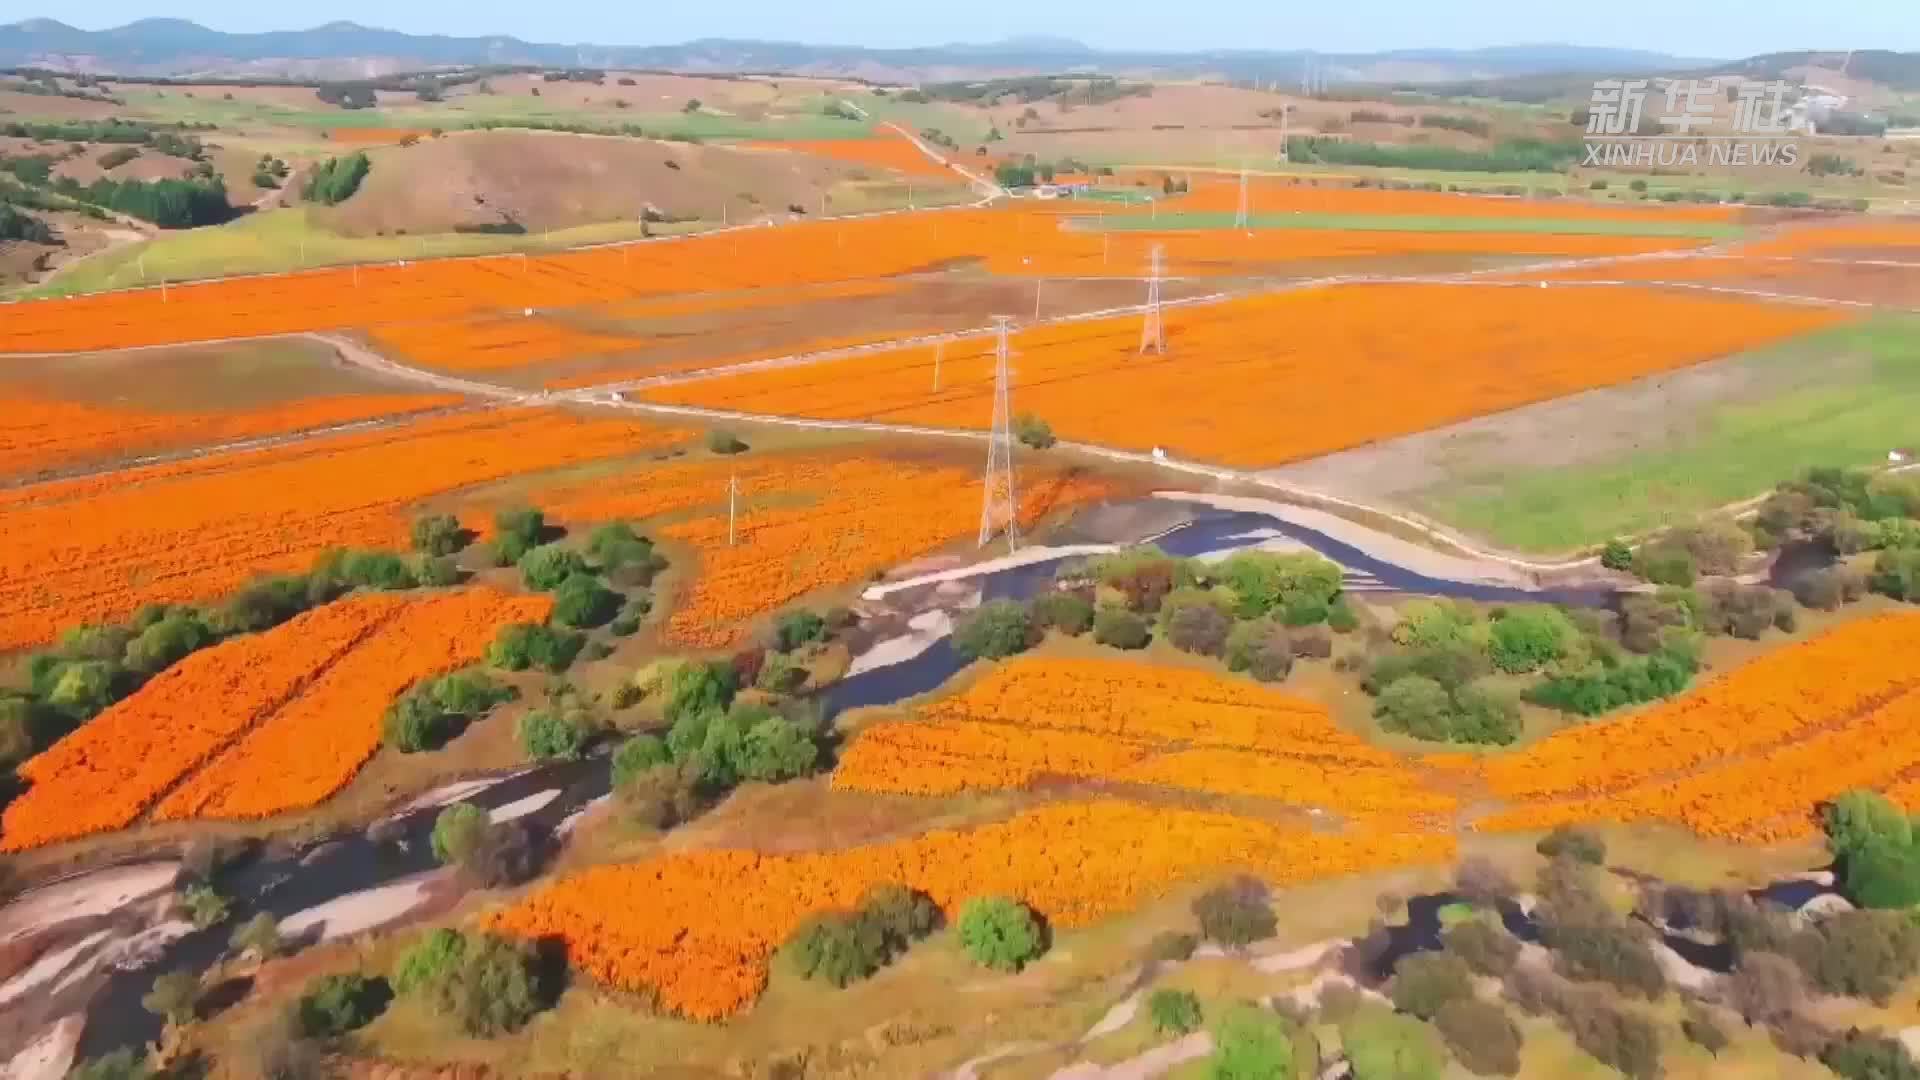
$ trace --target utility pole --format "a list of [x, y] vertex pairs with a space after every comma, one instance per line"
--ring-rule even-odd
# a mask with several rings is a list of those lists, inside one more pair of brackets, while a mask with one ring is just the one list
[[1010, 316], [994, 316], [997, 332], [996, 373], [993, 419], [989, 441], [989, 453], [983, 489], [983, 508], [978, 543], [984, 548], [1000, 528], [1004, 528], [1010, 554], [1018, 548], [1017, 502], [1014, 481], [1010, 402], [1009, 341]]
[[1149, 287], [1139, 353], [1144, 356], [1150, 348], [1157, 355], [1164, 355], [1165, 351], [1161, 288], [1163, 246], [1156, 244], [1151, 251]]
[[940, 387], [940, 373], [944, 350], [945, 340], [936, 342], [933, 385], [933, 390], [937, 392]]
[[1040, 320], [1041, 310], [1041, 299], [1044, 279], [1036, 279], [1034, 315], [1033, 318], [1036, 323]]
[[1235, 220], [1235, 229], [1245, 229], [1248, 225], [1249, 210], [1248, 199], [1248, 172], [1244, 165], [1240, 171], [1237, 214]]
[[730, 474], [728, 489], [729, 506], [728, 521], [728, 547], [736, 546], [737, 501], [738, 491], [737, 472]]

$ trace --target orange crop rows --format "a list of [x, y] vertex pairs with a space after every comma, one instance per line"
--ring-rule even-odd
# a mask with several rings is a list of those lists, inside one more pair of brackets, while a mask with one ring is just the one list
[[[318, 804], [344, 787], [381, 745], [384, 710], [410, 685], [478, 661], [500, 626], [517, 622], [544, 622], [552, 610], [550, 597], [510, 596], [482, 588], [418, 597], [312, 680], [296, 697], [275, 710], [167, 796], [155, 807], [155, 820], [258, 818]], [[214, 696], [203, 700], [207, 708], [217, 710], [224, 704]]]
[[[820, 588], [856, 581], [904, 559], [923, 554], [977, 529], [981, 490], [977, 470], [938, 462], [808, 453], [665, 465], [637, 473], [537, 491], [530, 497], [554, 519], [571, 522], [646, 519], [700, 510], [699, 516], [658, 527], [657, 534], [696, 548], [699, 568], [668, 617], [668, 638], [678, 644], [720, 649], [742, 640], [749, 620]], [[1108, 482], [1078, 472], [1032, 472], [1022, 476], [1021, 519], [1029, 525], [1054, 509], [1107, 496]], [[729, 478], [737, 478], [741, 500], [734, 544], [728, 544], [726, 507]]]
[[[1724, 223], [1737, 221], [1741, 211], [1738, 207], [1713, 205], [1629, 206], [1592, 202], [1574, 198], [1510, 198], [1439, 192], [1307, 185], [1284, 178], [1252, 178], [1247, 189], [1250, 214], [1293, 212], [1330, 214], [1553, 219], [1628, 222], [1691, 222]], [[1237, 211], [1239, 204], [1239, 179], [1194, 179], [1189, 193], [1169, 200], [1166, 208], [1171, 211]]]
[[912, 720], [876, 724], [862, 732], [843, 753], [831, 781], [836, 788], [916, 794], [1019, 788], [1049, 774], [1160, 785], [1213, 793], [1256, 796], [1356, 813], [1433, 814], [1451, 812], [1454, 800], [1428, 788], [1397, 756], [1373, 747], [1334, 723], [1323, 707], [1246, 682], [1189, 670], [1103, 660], [1075, 661], [1019, 659], [998, 666], [965, 692], [917, 708]]
[[910, 176], [942, 179], [954, 185], [965, 182], [958, 174], [930, 158], [904, 136], [876, 133], [876, 137], [867, 139], [761, 141], [744, 144], [744, 148], [792, 152], [844, 162], [885, 168]]
[[219, 412], [166, 412], [116, 408], [37, 397], [0, 397], [0, 478], [113, 462], [139, 455], [333, 426], [365, 419], [400, 415], [460, 404], [461, 398], [448, 395], [336, 395], [241, 411]]
[[565, 389], [606, 385], [666, 375], [720, 369], [763, 361], [868, 346], [880, 347], [927, 331], [886, 330], [801, 340], [778, 346], [742, 353], [728, 353], [645, 363], [643, 355], [639, 366], [597, 370], [547, 379], [542, 385], [550, 389]]
[[[1400, 284], [1304, 290], [1168, 311], [1167, 355], [1140, 355], [1138, 317], [1039, 327], [1019, 334], [1015, 400], [1067, 438], [1245, 466], [1270, 466], [1712, 359], [1840, 320], [1829, 311], [1646, 289], [1536, 289], [1479, 285]], [[932, 388], [933, 348], [906, 349], [811, 365], [719, 375], [645, 391], [647, 400], [769, 414], [979, 429], [991, 420], [992, 346], [974, 341], [946, 349], [939, 391]]]
[[1920, 647], [1920, 614], [1894, 613], [1850, 623], [1810, 640], [1774, 651], [1678, 698], [1621, 718], [1563, 731], [1522, 752], [1488, 759], [1482, 773], [1494, 794], [1522, 803], [1478, 823], [1484, 829], [1530, 829], [1574, 820], [1667, 820], [1705, 835], [1760, 842], [1809, 832], [1815, 805], [1851, 787], [1889, 785], [1920, 764], [1920, 676], [1909, 660]]
[[629, 866], [600, 867], [552, 883], [489, 919], [492, 928], [528, 938], [559, 937], [573, 967], [614, 988], [655, 994], [667, 1011], [708, 1021], [735, 1013], [751, 1002], [766, 984], [770, 951], [808, 914], [852, 905], [869, 885], [892, 882], [923, 890], [951, 914], [974, 895], [999, 894], [1019, 897], [1064, 930], [1130, 909], [1182, 880], [1230, 869], [1247, 870], [1279, 885], [1403, 864], [1442, 862], [1454, 856], [1454, 840], [1446, 835], [1363, 832], [1328, 835], [1216, 814], [1102, 801], [1042, 807], [1001, 823], [962, 830], [939, 830], [905, 841], [824, 853], [772, 857], [742, 850], [672, 854]]
[[121, 619], [148, 602], [196, 602], [230, 593], [258, 573], [303, 569], [317, 553], [335, 546], [406, 548], [410, 510], [418, 501], [483, 482], [668, 446], [692, 434], [625, 419], [589, 419], [547, 410], [497, 410], [428, 420], [373, 433], [332, 436], [268, 450], [239, 452], [0, 492], [0, 518], [7, 522], [7, 543], [0, 546], [0, 650], [44, 643], [65, 625]]
[[1920, 248], [1920, 221], [1861, 219], [1789, 228], [1774, 235], [1739, 246], [1738, 253], [1749, 255], [1795, 255], [1855, 252], [1867, 253], [1883, 248], [1882, 257], [1899, 258], [1911, 257], [1911, 252], [1902, 249]]
[[360, 596], [312, 610], [269, 632], [235, 638], [189, 656], [19, 768], [19, 774], [33, 785], [0, 814], [0, 850], [13, 852], [127, 825], [178, 781], [219, 753], [237, 736], [299, 694], [308, 682], [396, 616], [408, 602], [398, 595]]
[[376, 346], [422, 365], [456, 371], [486, 371], [570, 357], [625, 352], [646, 346], [646, 338], [586, 331], [543, 318], [507, 315], [489, 316], [453, 322], [398, 324], [373, 330], [370, 336]]
[[424, 139], [433, 137], [434, 133], [427, 129], [358, 127], [331, 128], [326, 132], [327, 140], [333, 143], [348, 146], [394, 145], [409, 138]]
[[1139, 273], [1150, 245], [1165, 244], [1169, 271], [1190, 275], [1245, 273], [1248, 268], [1310, 259], [1420, 253], [1461, 254], [1614, 255], [1698, 247], [1694, 239], [1583, 235], [1268, 230], [1249, 237], [1237, 231], [1102, 235], [1065, 228], [1060, 211], [1032, 205], [823, 220], [539, 256], [512, 255], [311, 271], [0, 306], [0, 352], [69, 352], [464, 318], [483, 313], [572, 307], [769, 287], [807, 286], [883, 278], [974, 258], [998, 274], [1037, 275]]

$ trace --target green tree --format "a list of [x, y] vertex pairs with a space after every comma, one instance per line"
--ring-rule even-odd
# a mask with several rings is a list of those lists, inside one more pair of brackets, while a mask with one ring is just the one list
[[881, 883], [870, 887], [862, 896], [859, 905], [859, 915], [882, 939], [891, 954], [903, 953], [914, 943], [931, 934], [939, 925], [941, 916], [938, 906], [925, 894], [896, 883]]
[[401, 955], [392, 980], [393, 989], [402, 995], [430, 989], [437, 984], [458, 965], [465, 953], [467, 939], [459, 931], [449, 928], [438, 928], [424, 935]]
[[165, 973], [155, 978], [150, 992], [142, 997], [142, 1006], [148, 1011], [162, 1017], [167, 1024], [178, 1026], [191, 1022], [195, 1017], [200, 991], [200, 976], [189, 970], [181, 969]]
[[1413, 1017], [1374, 1008], [1362, 1008], [1341, 1027], [1342, 1040], [1355, 1080], [1438, 1080], [1445, 1066], [1445, 1055], [1432, 1030]]
[[1856, 1029], [1834, 1040], [1819, 1055], [1822, 1063], [1844, 1080], [1920, 1080], [1920, 1064], [1915, 1061], [1902, 1041], [1874, 1032], [1864, 1032]]
[[1469, 996], [1447, 1002], [1434, 1017], [1434, 1025], [1454, 1057], [1471, 1071], [1481, 1076], [1515, 1076], [1520, 1072], [1522, 1040], [1520, 1031], [1504, 1010], [1496, 1004]]
[[501, 627], [488, 650], [488, 664], [507, 670], [518, 671], [536, 667], [555, 673], [565, 671], [572, 663], [585, 643], [585, 638], [576, 633], [551, 628], [540, 624], [516, 623]]
[[123, 1048], [78, 1063], [68, 1075], [68, 1080], [151, 1080], [155, 1075], [143, 1058], [138, 1056], [130, 1049]]
[[213, 642], [214, 634], [196, 612], [189, 609], [181, 612], [169, 614], [139, 632], [125, 647], [125, 663], [128, 668], [144, 675], [156, 674], [189, 655]]
[[1083, 635], [1092, 627], [1094, 615], [1093, 607], [1086, 599], [1073, 593], [1053, 591], [1036, 598], [1031, 605], [1031, 618], [1033, 626], [1039, 630], [1058, 630], [1071, 636]]
[[1453, 702], [1447, 691], [1440, 683], [1420, 675], [1406, 675], [1395, 680], [1382, 690], [1375, 702], [1374, 716], [1386, 730], [1430, 740], [1446, 740], [1452, 731]]
[[553, 620], [565, 626], [580, 628], [599, 626], [606, 623], [619, 612], [621, 595], [604, 587], [596, 577], [589, 573], [583, 571], [569, 574], [554, 591]]
[[1216, 1080], [1291, 1080], [1295, 1076], [1293, 1039], [1286, 1023], [1280, 1016], [1257, 1005], [1243, 1002], [1228, 1006], [1213, 1024], [1214, 1053], [1209, 1063], [1209, 1076]]
[[997, 971], [1017, 972], [1045, 950], [1044, 931], [1030, 909], [1019, 901], [997, 896], [986, 896], [972, 899], [963, 907], [957, 925], [961, 945], [977, 963]]
[[1225, 646], [1225, 659], [1230, 670], [1246, 672], [1260, 682], [1283, 682], [1290, 673], [1295, 659], [1291, 636], [1284, 625], [1269, 618], [1237, 622], [1229, 634]]
[[1054, 445], [1057, 440], [1050, 426], [1038, 416], [1028, 413], [1023, 413], [1015, 417], [1012, 423], [1012, 432], [1019, 441], [1030, 448], [1045, 449]]
[[580, 758], [588, 739], [588, 733], [570, 714], [556, 710], [535, 710], [524, 715], [519, 721], [517, 733], [522, 748], [531, 759], [572, 761]]
[[1590, 829], [1572, 825], [1557, 826], [1538, 842], [1535, 849], [1538, 853], [1549, 858], [1557, 858], [1563, 855], [1584, 864], [1597, 866], [1605, 863], [1606, 847], [1604, 839]]
[[80, 720], [90, 719], [116, 700], [115, 683], [115, 665], [105, 661], [83, 661], [63, 664], [46, 697], [47, 704], [73, 718]]
[[193, 884], [182, 891], [181, 900], [190, 920], [197, 928], [204, 929], [218, 924], [226, 920], [231, 912], [229, 902], [208, 884]]
[[810, 917], [795, 930], [781, 947], [781, 959], [787, 968], [803, 979], [825, 982], [841, 988], [869, 977], [885, 963], [887, 946], [878, 929], [859, 918], [842, 913], [827, 913]]
[[1457, 922], [1441, 930], [1441, 938], [1446, 951], [1457, 956], [1477, 974], [1492, 977], [1503, 977], [1511, 970], [1520, 953], [1520, 943], [1501, 927], [1483, 918], [1471, 918]]
[[411, 539], [414, 550], [430, 556], [445, 556], [454, 554], [466, 544], [466, 534], [457, 517], [449, 514], [422, 515], [414, 520], [411, 531]]
[[230, 937], [230, 944], [233, 949], [241, 951], [252, 951], [264, 960], [277, 956], [283, 946], [277, 920], [265, 912], [260, 912], [236, 928]]
[[587, 568], [584, 558], [578, 553], [560, 544], [548, 544], [531, 549], [517, 562], [527, 588], [543, 591], [553, 591], [572, 575], [585, 573]]
[[457, 954], [436, 973], [425, 975], [419, 985], [436, 1013], [454, 1020], [467, 1035], [489, 1037], [517, 1030], [551, 1003], [537, 975], [537, 963], [531, 945], [488, 934], [480, 934], [465, 938]]
[[657, 736], [642, 733], [628, 739], [615, 751], [612, 761], [612, 781], [615, 788], [623, 786], [635, 777], [655, 767], [669, 763], [671, 756], [664, 742]]
[[820, 751], [813, 740], [796, 725], [782, 717], [769, 715], [744, 730], [731, 764], [734, 772], [740, 779], [767, 782], [778, 782], [807, 775], [813, 771]]
[[1273, 937], [1277, 924], [1264, 884], [1250, 877], [1243, 877], [1201, 893], [1190, 906], [1203, 936], [1209, 940], [1230, 946], [1243, 946]]
[[1109, 647], [1127, 650], [1143, 649], [1151, 639], [1148, 623], [1138, 615], [1123, 608], [1113, 607], [1104, 607], [1097, 610], [1094, 618], [1093, 631], [1095, 641]]
[[1147, 1013], [1156, 1033], [1162, 1036], [1183, 1036], [1199, 1029], [1203, 1020], [1199, 999], [1191, 991], [1163, 988], [1153, 992], [1147, 999]]
[[447, 807], [437, 815], [430, 841], [433, 853], [442, 864], [450, 865], [467, 862], [480, 848], [491, 821], [486, 810], [471, 803], [460, 802]]
[[335, 1037], [364, 1026], [383, 1012], [391, 997], [391, 991], [384, 979], [372, 979], [357, 973], [323, 975], [308, 984], [296, 1005], [301, 1030], [309, 1038], [326, 1038]]
[[1634, 552], [1631, 546], [1622, 540], [1616, 538], [1608, 541], [1604, 547], [1600, 559], [1602, 566], [1607, 569], [1617, 571], [1627, 571], [1632, 568], [1634, 561]]
[[1532, 606], [1507, 609], [1490, 624], [1489, 654], [1493, 664], [1503, 672], [1522, 673], [1534, 671], [1564, 656], [1569, 643], [1578, 638], [1578, 631], [1558, 609], [1546, 606]]
[[953, 647], [962, 657], [969, 660], [1001, 659], [1024, 651], [1034, 643], [1035, 634], [1026, 608], [1016, 601], [999, 600], [986, 603], [957, 626], [953, 634]]
[[1463, 959], [1448, 951], [1411, 953], [1401, 958], [1395, 966], [1389, 994], [1397, 1009], [1424, 1019], [1432, 1020], [1444, 1005], [1452, 1001], [1473, 998], [1472, 971]]
[[776, 646], [782, 651], [791, 652], [811, 643], [825, 639], [827, 632], [826, 622], [821, 616], [809, 610], [802, 610], [782, 614], [776, 621], [774, 635]]

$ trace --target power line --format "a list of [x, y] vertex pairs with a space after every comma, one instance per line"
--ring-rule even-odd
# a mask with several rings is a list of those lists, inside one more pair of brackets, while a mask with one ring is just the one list
[[1013, 459], [1013, 440], [1011, 429], [1009, 353], [1009, 327], [1011, 316], [994, 316], [997, 332], [996, 373], [993, 420], [989, 441], [989, 453], [984, 482], [982, 515], [978, 542], [981, 547], [987, 546], [997, 532], [1004, 531], [1010, 552], [1016, 550], [1019, 543]]

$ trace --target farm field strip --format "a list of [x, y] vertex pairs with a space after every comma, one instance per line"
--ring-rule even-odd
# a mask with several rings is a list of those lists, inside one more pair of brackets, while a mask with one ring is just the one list
[[1400, 756], [1375, 748], [1335, 723], [1321, 706], [1253, 685], [1197, 672], [1115, 661], [1020, 660], [1000, 664], [967, 691], [914, 709], [909, 719], [879, 722], [863, 730], [844, 751], [831, 780], [835, 788], [926, 795], [1023, 788], [1048, 775], [1164, 786], [1215, 794], [1249, 795], [1356, 814], [1445, 814], [1455, 809], [1454, 799], [1429, 789]]
[[155, 820], [258, 818], [316, 805], [344, 787], [381, 746], [383, 713], [408, 686], [479, 661], [500, 626], [513, 622], [545, 622], [553, 603], [547, 596], [508, 596], [483, 587], [412, 599], [394, 616], [311, 681], [302, 692], [263, 719], [174, 790], [154, 808]]
[[1413, 215], [1290, 211], [1249, 212], [1245, 226], [1238, 224], [1238, 211], [1171, 211], [1147, 217], [1134, 213], [1072, 218], [1071, 227], [1084, 231], [1149, 232], [1213, 231], [1238, 229], [1256, 231], [1325, 230], [1367, 232], [1588, 235], [1682, 238], [1726, 240], [1745, 234], [1740, 226], [1719, 222], [1641, 219]]
[[249, 728], [291, 701], [313, 680], [398, 614], [407, 601], [397, 596], [373, 595], [324, 606], [303, 614], [271, 632], [235, 638], [189, 656], [19, 768], [31, 786], [0, 813], [0, 850], [12, 852], [129, 825], [157, 799]]
[[1816, 805], [1851, 787], [1884, 787], [1920, 768], [1920, 676], [1906, 661], [1920, 644], [1920, 615], [1902, 612], [1869, 617], [1767, 654], [1686, 694], [1621, 717], [1555, 734], [1524, 751], [1488, 759], [1480, 770], [1491, 793], [1515, 804], [1475, 824], [1483, 830], [1532, 829], [1581, 820], [1662, 820], [1684, 825], [1701, 835], [1763, 843], [1810, 834]]
[[[1831, 312], [1632, 288], [1608, 289], [1599, 305], [1581, 290], [1519, 289], [1478, 290], [1459, 282], [1303, 288], [1231, 300], [1202, 310], [1169, 313], [1167, 355], [1140, 355], [1138, 320], [1120, 318], [1038, 326], [1014, 337], [1022, 408], [1038, 413], [1067, 439], [1250, 467], [1269, 466], [1691, 364], [1831, 324], [1839, 317]], [[845, 361], [719, 374], [647, 390], [647, 403], [779, 416], [965, 429], [984, 428], [991, 414], [991, 349], [976, 345], [946, 351], [940, 389], [932, 389], [932, 348], [880, 352]], [[1561, 339], [1568, 326], [1593, 327], [1572, 350]], [[1440, 342], [1451, 355], [1438, 364], [1433, 351]]]
[[[1075, 928], [1129, 909], [1187, 879], [1224, 870], [1244, 870], [1279, 885], [1414, 863], [1444, 862], [1455, 853], [1451, 836], [1371, 831], [1322, 834], [1220, 814], [1098, 801], [1045, 806], [997, 824], [930, 832], [908, 840], [828, 852], [780, 856], [744, 851], [707, 851], [661, 856], [638, 864], [594, 868], [547, 885], [488, 918], [492, 928], [519, 936], [560, 938], [574, 967], [611, 988], [655, 995], [666, 1011], [693, 1019], [714, 1020], [734, 1014], [752, 1002], [766, 985], [770, 953], [807, 915], [852, 906], [871, 884], [896, 883], [924, 891], [951, 916], [970, 897], [995, 893], [1023, 899], [1060, 929]], [[717, 897], [727, 897], [724, 914], [715, 908]]]
[[409, 510], [423, 500], [489, 481], [660, 449], [689, 440], [696, 433], [626, 418], [582, 418], [551, 410], [505, 408], [429, 419], [397, 428], [311, 439], [266, 449], [214, 455], [0, 492], [0, 512], [9, 524], [9, 542], [0, 553], [0, 650], [41, 645], [67, 624], [122, 619], [147, 602], [196, 602], [230, 593], [257, 574], [302, 569], [319, 553], [331, 547], [406, 548]]

